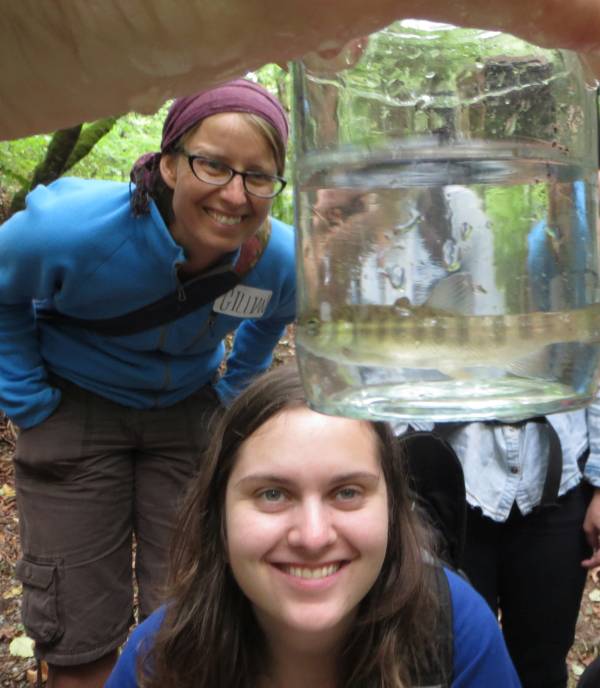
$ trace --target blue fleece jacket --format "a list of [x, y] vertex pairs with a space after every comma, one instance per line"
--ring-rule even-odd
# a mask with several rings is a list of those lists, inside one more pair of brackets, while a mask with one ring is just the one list
[[35, 309], [40, 305], [80, 318], [110, 318], [135, 310], [181, 288], [176, 267], [185, 261], [184, 251], [173, 239], [154, 203], [148, 216], [132, 217], [128, 184], [65, 177], [46, 187], [39, 186], [28, 196], [26, 209], [16, 214], [0, 227], [0, 408], [23, 429], [38, 424], [51, 414], [60, 401], [60, 390], [48, 385], [48, 370], [84, 388], [126, 406], [142, 409], [168, 406], [180, 401], [213, 379], [224, 357], [224, 337], [237, 329], [233, 350], [228, 360], [226, 372], [215, 387], [223, 402], [229, 401], [253, 376], [269, 367], [273, 349], [295, 313], [294, 235], [291, 227], [273, 219], [270, 241], [259, 261], [231, 293], [167, 325], [128, 336], [100, 336], [89, 330], [35, 319]]

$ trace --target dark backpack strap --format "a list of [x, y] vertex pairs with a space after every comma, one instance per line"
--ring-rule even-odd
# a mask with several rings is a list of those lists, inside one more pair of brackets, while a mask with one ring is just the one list
[[454, 647], [452, 602], [449, 582], [442, 566], [438, 563], [430, 564], [434, 578], [434, 587], [439, 606], [439, 611], [434, 630], [435, 640], [434, 656], [427, 658], [427, 666], [416, 672], [412, 682], [415, 688], [450, 688], [454, 671]]
[[221, 265], [185, 283], [181, 289], [133, 311], [112, 318], [92, 319], [76, 318], [52, 309], [36, 309], [36, 319], [83, 328], [104, 336], [127, 336], [170, 323], [212, 302], [235, 287], [240, 281], [257, 263], [264, 251], [269, 241], [271, 229], [269, 218], [258, 231], [243, 244], [235, 264]]
[[176, 291], [152, 303], [135, 310], [116, 317], [104, 319], [85, 319], [69, 316], [56, 310], [44, 309], [36, 309], [36, 318], [44, 321], [83, 328], [104, 336], [128, 336], [172, 322], [211, 302], [234, 287], [241, 280], [230, 265], [226, 265], [199, 277], [185, 285], [185, 297], [180, 296]]
[[426, 515], [427, 519], [440, 536], [440, 557], [456, 570], [462, 569], [466, 535], [467, 507], [465, 484], [462, 466], [452, 446], [443, 438], [432, 432], [410, 431], [397, 438], [405, 452], [410, 484], [417, 504]]
[[559, 437], [552, 424], [544, 418], [535, 418], [535, 422], [544, 422], [549, 432], [549, 442], [548, 465], [539, 507], [556, 506], [562, 473], [563, 465], [563, 459], [562, 448]]
[[441, 674], [439, 677], [439, 684], [445, 688], [450, 688], [454, 672], [454, 653], [453, 616], [452, 601], [449, 583], [443, 567], [438, 565], [434, 567], [435, 572], [440, 613], [438, 620], [438, 627], [437, 631], [439, 647], [439, 662]]

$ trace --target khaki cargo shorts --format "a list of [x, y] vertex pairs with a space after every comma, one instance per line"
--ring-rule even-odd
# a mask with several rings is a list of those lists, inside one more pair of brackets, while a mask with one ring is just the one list
[[[210, 420], [220, 405], [210, 385], [168, 409], [138, 410], [124, 407], [59, 379], [54, 383], [62, 389], [62, 399], [56, 411], [38, 426], [20, 432], [15, 453], [16, 486], [23, 557], [17, 564], [17, 576], [23, 585], [22, 619], [27, 633], [36, 641], [36, 656], [56, 665], [75, 665], [91, 662], [114, 650], [124, 641], [133, 620], [133, 574], [138, 579], [140, 616], [145, 617], [160, 604], [169, 542], [178, 505], [197, 466], [210, 431]], [[135, 568], [132, 573], [132, 537], [136, 542]]]

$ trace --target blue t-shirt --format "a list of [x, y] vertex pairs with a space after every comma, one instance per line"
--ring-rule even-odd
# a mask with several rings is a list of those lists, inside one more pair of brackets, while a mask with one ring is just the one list
[[[497, 620], [481, 596], [463, 579], [452, 572], [446, 571], [449, 583], [453, 609], [453, 628], [454, 666], [452, 688], [520, 688], [521, 684], [508, 654]], [[138, 653], [147, 649], [162, 622], [164, 615], [164, 607], [155, 612], [134, 630], [104, 688], [137, 688], [136, 671]]]

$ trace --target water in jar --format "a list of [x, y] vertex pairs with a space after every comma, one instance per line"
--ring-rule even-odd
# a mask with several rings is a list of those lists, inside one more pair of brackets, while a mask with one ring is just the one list
[[323, 412], [361, 418], [438, 421], [488, 419], [513, 420], [585, 406], [595, 391], [600, 349], [600, 310], [598, 294], [596, 215], [596, 171], [546, 146], [496, 147], [469, 145], [468, 149], [436, 147], [423, 156], [423, 151], [355, 157], [350, 153], [306, 156], [299, 170], [299, 306], [296, 341], [300, 369], [311, 405]]

